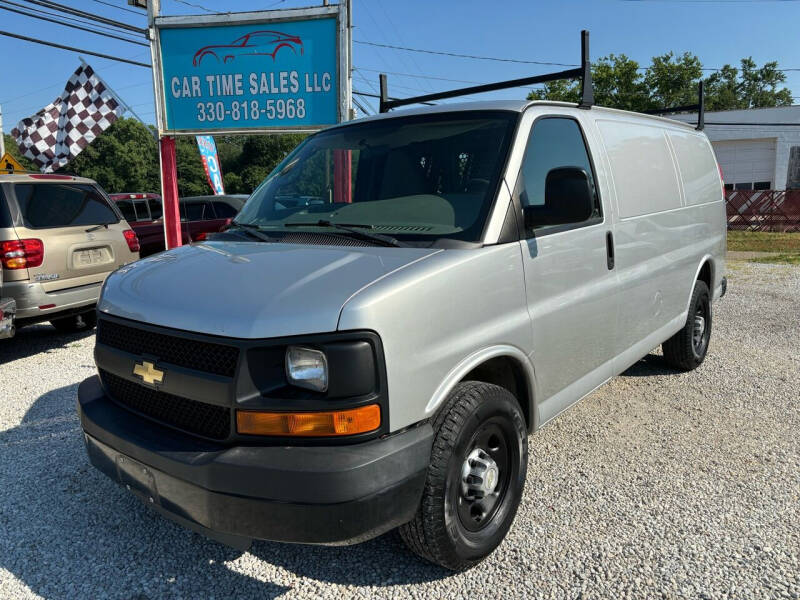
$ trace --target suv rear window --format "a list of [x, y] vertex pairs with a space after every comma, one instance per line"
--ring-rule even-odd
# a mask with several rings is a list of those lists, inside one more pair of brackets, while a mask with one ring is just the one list
[[11, 217], [7, 203], [1, 185], [0, 188], [0, 228], [8, 228], [12, 227]]
[[35, 229], [93, 225], [119, 222], [118, 216], [103, 196], [94, 186], [85, 184], [24, 184], [20, 183], [13, 186], [24, 226]]

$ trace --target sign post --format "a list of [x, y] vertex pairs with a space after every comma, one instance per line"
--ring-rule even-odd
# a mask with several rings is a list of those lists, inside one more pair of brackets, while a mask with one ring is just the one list
[[148, 15], [158, 131], [161, 141], [162, 187], [165, 230], [169, 248], [180, 244], [180, 221], [172, 223], [172, 215], [178, 216], [174, 148], [176, 135], [292, 133], [315, 131], [349, 119], [351, 115], [351, 42], [349, 28], [349, 0], [343, 0], [340, 4], [281, 10], [189, 16], [159, 16], [159, 0], [149, 0]]

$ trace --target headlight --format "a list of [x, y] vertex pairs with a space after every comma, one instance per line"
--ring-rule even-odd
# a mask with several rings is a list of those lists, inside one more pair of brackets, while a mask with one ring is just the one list
[[286, 353], [285, 368], [287, 377], [290, 383], [296, 386], [306, 388], [314, 391], [323, 392], [327, 391], [328, 385], [328, 368], [326, 355], [321, 351], [299, 346], [288, 346]]

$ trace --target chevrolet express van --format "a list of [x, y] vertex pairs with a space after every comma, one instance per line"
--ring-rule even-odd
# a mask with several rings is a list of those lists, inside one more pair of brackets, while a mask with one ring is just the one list
[[79, 388], [79, 410], [90, 462], [166, 516], [227, 544], [245, 548], [253, 538], [317, 544], [351, 544], [395, 528], [418, 555], [451, 569], [464, 569], [483, 559], [502, 541], [514, 519], [529, 469], [528, 438], [569, 407], [660, 345], [667, 364], [680, 371], [700, 367], [708, 350], [712, 326], [712, 302], [725, 292], [726, 224], [721, 177], [708, 138], [690, 125], [653, 116], [556, 102], [493, 101], [435, 106], [376, 116], [332, 127], [307, 138], [261, 183], [227, 231], [201, 243], [178, 248], [123, 267], [107, 278], [100, 300], [95, 356], [99, 374], [84, 381]]

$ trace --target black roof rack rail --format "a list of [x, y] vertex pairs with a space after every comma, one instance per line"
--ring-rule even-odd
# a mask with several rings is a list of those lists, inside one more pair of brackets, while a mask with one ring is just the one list
[[398, 107], [467, 95], [536, 84], [565, 79], [581, 79], [581, 100], [579, 107], [588, 109], [594, 104], [594, 100], [589, 53], [589, 33], [586, 29], [581, 34], [581, 63], [580, 67], [553, 73], [457, 89], [418, 96], [399, 99], [392, 99], [388, 98], [387, 80], [386, 75], [381, 73], [379, 77], [380, 83], [380, 112], [384, 113]]
[[661, 115], [682, 112], [692, 112], [696, 111], [698, 114], [698, 121], [696, 127], [697, 130], [702, 131], [705, 125], [705, 109], [704, 86], [704, 82], [701, 80], [698, 85], [698, 103], [693, 105], [687, 105], [675, 107], [642, 111], [645, 114]]

